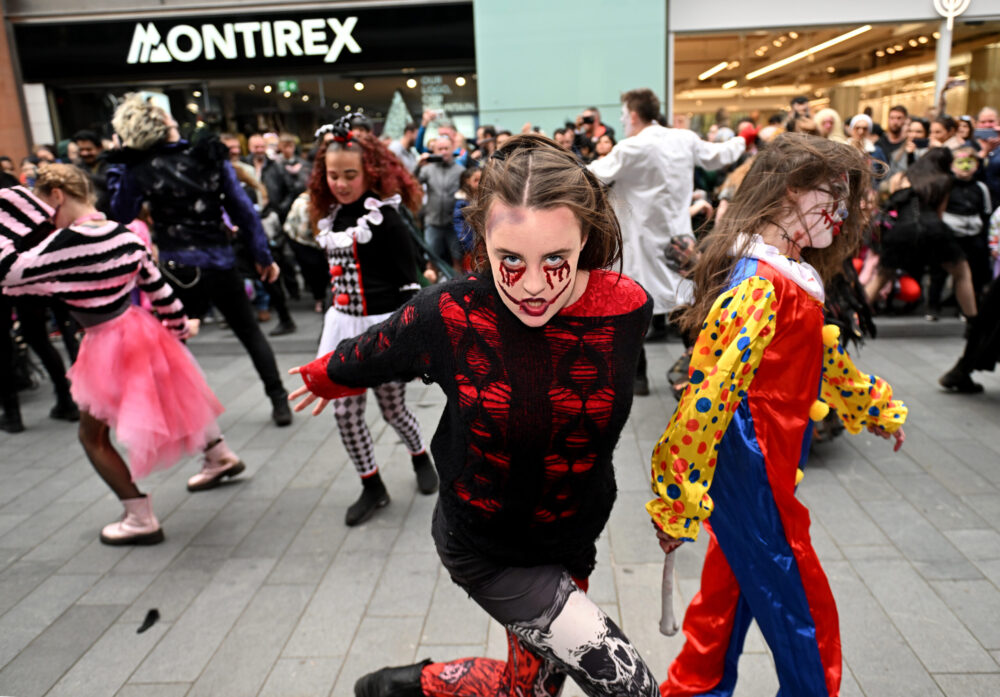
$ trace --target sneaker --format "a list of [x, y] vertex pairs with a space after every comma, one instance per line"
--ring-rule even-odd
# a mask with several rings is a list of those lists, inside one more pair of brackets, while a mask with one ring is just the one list
[[297, 329], [296, 325], [293, 320], [279, 322], [279, 324], [269, 332], [269, 336], [275, 337], [294, 333]]
[[924, 315], [924, 319], [931, 322], [938, 321], [938, 314], [929, 313]]

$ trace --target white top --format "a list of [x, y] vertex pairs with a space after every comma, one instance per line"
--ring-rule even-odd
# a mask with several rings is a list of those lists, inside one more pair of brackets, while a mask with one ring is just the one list
[[624, 243], [623, 254], [623, 272], [641, 284], [653, 299], [655, 313], [667, 312], [691, 298], [691, 283], [667, 267], [664, 254], [672, 237], [682, 234], [693, 234], [689, 210], [694, 188], [693, 177], [696, 164], [708, 170], [718, 169], [736, 161], [746, 148], [742, 136], [723, 143], [708, 143], [691, 131], [652, 124], [637, 134], [618, 143], [608, 155], [590, 164], [589, 168], [604, 182], [613, 185], [613, 205], [621, 226]]

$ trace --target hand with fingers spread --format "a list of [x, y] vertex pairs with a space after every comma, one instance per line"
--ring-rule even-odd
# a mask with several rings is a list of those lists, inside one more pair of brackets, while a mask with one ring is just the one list
[[[312, 403], [318, 401], [312, 410], [312, 414], [315, 416], [323, 412], [330, 400], [320, 397], [312, 392], [307, 385], [303, 385], [292, 392], [288, 396], [288, 402], [294, 402], [301, 397], [302, 399], [297, 403], [293, 405], [293, 411], [300, 412], [304, 410]], [[290, 368], [289, 374], [300, 374], [302, 371], [302, 366]]]

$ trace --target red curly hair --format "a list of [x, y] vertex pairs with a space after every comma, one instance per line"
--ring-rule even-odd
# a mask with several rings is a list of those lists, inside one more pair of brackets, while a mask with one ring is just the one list
[[363, 170], [368, 189], [383, 199], [399, 193], [404, 205], [414, 213], [418, 212], [422, 203], [423, 191], [411, 173], [403, 167], [398, 158], [380, 141], [370, 134], [354, 135], [345, 143], [332, 140], [321, 145], [316, 154], [307, 189], [310, 195], [310, 219], [314, 229], [317, 222], [328, 215], [336, 201], [327, 183], [326, 156], [328, 149], [361, 152]]

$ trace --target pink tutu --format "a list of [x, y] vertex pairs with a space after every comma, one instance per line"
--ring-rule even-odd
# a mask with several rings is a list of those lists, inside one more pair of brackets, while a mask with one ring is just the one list
[[114, 429], [117, 437], [126, 447], [133, 480], [141, 479], [154, 471], [170, 467], [185, 455], [201, 452], [206, 444], [206, 431], [224, 410], [207, 384], [199, 367], [184, 345], [151, 314], [133, 306], [116, 318], [87, 329], [80, 346], [78, 357], [68, 374], [72, 382], [72, 396], [79, 406]]

